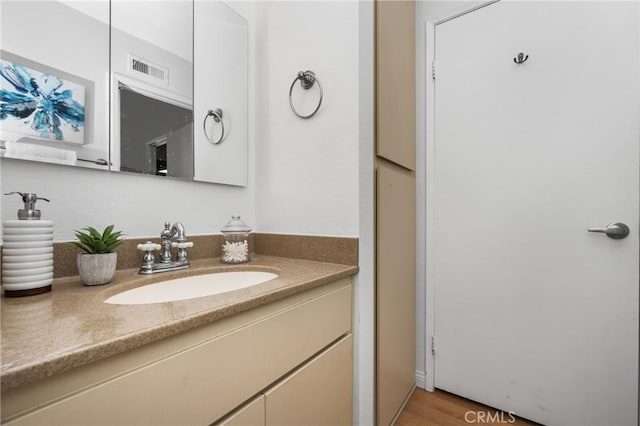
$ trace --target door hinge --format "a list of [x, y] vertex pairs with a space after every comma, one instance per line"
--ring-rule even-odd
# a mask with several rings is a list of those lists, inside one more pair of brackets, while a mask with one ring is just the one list
[[432, 61], [432, 79], [436, 80], [436, 68], [435, 61]]
[[435, 336], [432, 336], [431, 341], [431, 351], [434, 356], [436, 352], [436, 349]]

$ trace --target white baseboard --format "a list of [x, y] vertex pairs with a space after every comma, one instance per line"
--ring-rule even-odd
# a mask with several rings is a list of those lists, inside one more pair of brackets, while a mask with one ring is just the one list
[[415, 375], [415, 383], [417, 387], [424, 389], [426, 389], [426, 374], [424, 371], [420, 371], [416, 370]]

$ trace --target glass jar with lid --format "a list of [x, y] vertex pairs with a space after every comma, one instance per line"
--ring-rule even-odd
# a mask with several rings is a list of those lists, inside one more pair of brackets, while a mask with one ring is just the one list
[[249, 234], [252, 229], [242, 221], [239, 214], [234, 213], [231, 220], [221, 229], [223, 235], [223, 239], [221, 259], [222, 263], [233, 264], [244, 263], [249, 261]]

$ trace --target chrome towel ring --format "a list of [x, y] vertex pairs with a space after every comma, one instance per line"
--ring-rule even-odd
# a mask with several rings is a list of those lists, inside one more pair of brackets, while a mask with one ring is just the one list
[[[203, 121], [203, 129], [205, 136], [209, 142], [216, 145], [222, 142], [224, 138], [224, 134], [225, 132], [224, 128], [224, 124], [222, 120], [223, 112], [220, 108], [213, 110], [209, 110]], [[206, 126], [206, 122], [209, 117], [213, 117], [213, 118], [216, 123], [220, 123], [221, 127], [221, 134], [219, 139], [215, 142], [211, 140], [207, 133]]]
[[[319, 109], [322, 103], [323, 97], [323, 89], [321, 84], [319, 80], [313, 71], [308, 70], [298, 72], [297, 76], [293, 81], [290, 87], [289, 94], [289, 100], [290, 106], [294, 114], [300, 118], [306, 119], [311, 117], [315, 115]], [[303, 89], [307, 90], [311, 88], [317, 81], [320, 92], [320, 96], [319, 101], [315, 110], [308, 115], [304, 116], [299, 114], [296, 110], [293, 104], [292, 98], [292, 94], [295, 84], [299, 79]]]

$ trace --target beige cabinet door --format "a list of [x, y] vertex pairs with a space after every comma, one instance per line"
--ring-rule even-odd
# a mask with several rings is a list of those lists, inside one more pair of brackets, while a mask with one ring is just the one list
[[266, 426], [297, 426], [310, 425], [319, 426], [324, 425], [329, 426], [352, 425], [352, 343], [352, 335], [349, 334], [310, 361], [274, 387], [265, 393], [266, 401]]
[[377, 275], [376, 285], [377, 383], [377, 419], [380, 426], [389, 425], [414, 387], [415, 379], [415, 291], [416, 287], [415, 232], [415, 178], [412, 173], [397, 167], [385, 164], [379, 164], [377, 174]]
[[234, 413], [221, 421], [215, 423], [215, 426], [265, 426], [265, 398], [263, 394], [260, 394]]
[[377, 0], [376, 5], [376, 96], [377, 155], [410, 170], [415, 170], [415, 29], [415, 1], [401, 1]]

